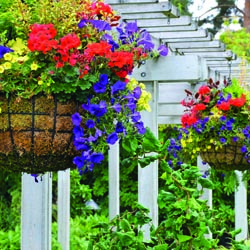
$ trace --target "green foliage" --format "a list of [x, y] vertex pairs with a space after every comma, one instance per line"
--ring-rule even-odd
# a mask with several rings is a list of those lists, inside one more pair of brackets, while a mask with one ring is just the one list
[[240, 57], [246, 58], [247, 61], [250, 62], [250, 33], [244, 28], [241, 29], [237, 31], [235, 31], [227, 30], [220, 35], [220, 40], [224, 43], [226, 44], [227, 48], [228, 49], [232, 50], [234, 53]]
[[99, 229], [99, 231], [96, 235], [92, 235], [88, 246], [88, 250], [115, 249], [119, 250], [122, 249], [136, 249], [140, 250], [146, 249], [143, 236], [143, 231], [140, 227], [150, 222], [152, 220], [148, 216], [148, 210], [142, 206], [137, 204], [132, 212], [126, 211], [120, 216], [116, 216], [111, 222], [107, 223], [101, 223], [103, 222], [97, 224], [92, 227], [94, 229]]

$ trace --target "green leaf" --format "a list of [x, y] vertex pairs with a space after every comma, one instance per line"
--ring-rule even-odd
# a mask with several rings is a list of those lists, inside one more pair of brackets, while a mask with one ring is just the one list
[[129, 222], [127, 221], [129, 220], [123, 219], [121, 222], [121, 227], [125, 232], [132, 231], [132, 229]]
[[155, 250], [164, 250], [168, 249], [168, 244], [163, 244], [161, 245], [156, 246], [152, 249]]
[[124, 233], [118, 232], [116, 232], [116, 236], [118, 237], [121, 242], [122, 246], [128, 246], [132, 244], [135, 240], [135, 233], [132, 231]]
[[181, 243], [184, 242], [188, 241], [193, 238], [192, 237], [192, 236], [185, 235], [181, 235], [177, 234], [178, 241]]
[[202, 178], [202, 177], [198, 179], [198, 181], [201, 185], [203, 188], [212, 189], [214, 188], [214, 185], [212, 181], [207, 178]]
[[148, 152], [155, 152], [159, 151], [159, 150], [161, 147], [161, 145], [159, 141], [155, 136], [152, 131], [148, 128], [146, 128], [146, 133], [144, 135], [142, 145], [143, 149]]

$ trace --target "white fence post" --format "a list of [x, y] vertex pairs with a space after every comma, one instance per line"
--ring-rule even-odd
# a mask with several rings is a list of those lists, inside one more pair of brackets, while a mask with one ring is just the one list
[[52, 206], [52, 180], [51, 173], [47, 173], [42, 176], [42, 180], [36, 183], [31, 175], [24, 173], [22, 177], [22, 201], [21, 228], [21, 250], [51, 250], [51, 228]]
[[236, 240], [246, 240], [248, 236], [248, 226], [247, 207], [247, 185], [246, 183], [242, 181], [243, 172], [239, 171], [235, 171], [235, 175], [236, 173], [238, 180], [239, 178], [239, 185], [237, 189], [236, 187], [235, 194], [235, 229], [237, 229], [241, 228], [241, 233], [237, 234], [235, 237]]
[[69, 250], [70, 248], [70, 169], [66, 169], [68, 170], [58, 172], [58, 240], [62, 247], [62, 250]]
[[[138, 200], [140, 204], [144, 206], [150, 210], [149, 216], [152, 218], [152, 222], [155, 227], [159, 226], [158, 225], [158, 206], [157, 202], [158, 192], [158, 162], [156, 161], [144, 168], [138, 167]], [[150, 104], [152, 112], [142, 112], [142, 120], [145, 126], [149, 127], [156, 137], [158, 134], [158, 125], [157, 118], [158, 112], [157, 108], [158, 100], [158, 81], [148, 82], [145, 83], [147, 91], [151, 92], [152, 98]], [[142, 228], [144, 232], [144, 237], [146, 240], [150, 239], [150, 225], [146, 225]]]
[[110, 144], [109, 155], [108, 163], [109, 165], [109, 219], [112, 220], [116, 215], [120, 214], [120, 206], [119, 187], [120, 189], [119, 180], [119, 142], [115, 143], [117, 144], [111, 145]]
[[[201, 197], [201, 199], [206, 200], [207, 200], [207, 204], [210, 208], [211, 210], [212, 208], [212, 190], [210, 189], [206, 189], [202, 190], [204, 191]], [[209, 170], [209, 168], [208, 164], [204, 165], [203, 163], [202, 165], [202, 160], [200, 156], [198, 156], [197, 163], [198, 163], [197, 165], [203, 175], [204, 174]], [[210, 232], [204, 236], [207, 238], [213, 239], [212, 238], [212, 233]]]

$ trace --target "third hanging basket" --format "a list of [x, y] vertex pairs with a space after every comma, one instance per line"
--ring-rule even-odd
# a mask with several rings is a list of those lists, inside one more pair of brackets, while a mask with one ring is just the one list
[[207, 150], [206, 152], [202, 152], [200, 155], [203, 161], [207, 163], [212, 167], [217, 170], [223, 170], [230, 171], [237, 170], [244, 171], [250, 169], [250, 164], [248, 161], [250, 157], [240, 151], [243, 145], [243, 144], [239, 142], [232, 142], [231, 144], [222, 146], [223, 147], [218, 147], [212, 146], [211, 149]]
[[72, 144], [72, 131], [71, 116], [74, 112], [78, 111], [78, 107], [76, 101], [70, 101], [63, 103], [58, 102], [56, 97], [40, 96], [34, 96], [30, 99], [21, 99], [13, 95], [6, 99], [5, 94], [0, 94], [0, 103], [2, 111], [0, 114], [0, 168], [13, 172], [40, 173], [62, 170], [73, 167], [72, 158], [76, 153]]

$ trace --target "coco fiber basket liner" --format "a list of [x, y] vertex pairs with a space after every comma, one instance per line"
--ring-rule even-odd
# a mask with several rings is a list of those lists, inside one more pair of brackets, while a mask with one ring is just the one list
[[201, 156], [202, 160], [206, 162], [212, 167], [217, 170], [224, 170], [229, 171], [238, 170], [242, 171], [250, 169], [250, 165], [247, 161], [244, 154], [241, 152], [242, 144], [234, 142], [233, 142], [229, 145], [224, 145], [223, 147], [219, 148], [216, 150], [215, 146], [212, 146], [212, 147], [209, 151], [205, 152], [201, 152], [200, 156]]
[[34, 96], [30, 99], [21, 99], [13, 95], [8, 98], [2, 92], [0, 95], [0, 106], [2, 110], [0, 114], [0, 168], [13, 172], [40, 173], [62, 170], [69, 168], [74, 167], [72, 161], [73, 157], [76, 153], [72, 141], [72, 130], [71, 115], [78, 110], [78, 104], [72, 101], [65, 103], [61, 103], [57, 101], [56, 97], [40, 96]]

